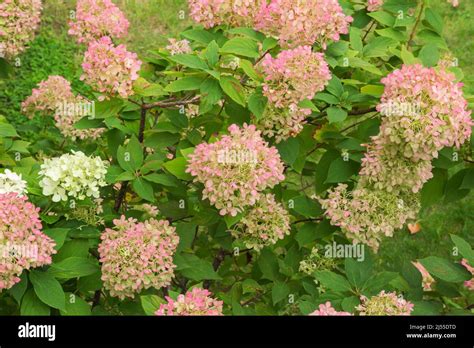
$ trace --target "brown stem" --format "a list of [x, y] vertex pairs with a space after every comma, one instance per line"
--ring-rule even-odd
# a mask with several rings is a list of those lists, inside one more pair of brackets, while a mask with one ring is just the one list
[[364, 42], [368, 35], [371, 31], [374, 26], [375, 24], [376, 26], [376, 21], [372, 20], [371, 24], [367, 31], [365, 33], [362, 39], [362, 42]]
[[424, 10], [425, 4], [424, 0], [422, 0], [421, 6], [414, 26], [410, 34], [410, 36], [408, 42], [409, 43], [411, 43], [413, 39], [416, 32], [418, 26], [421, 20], [421, 16], [422, 16]]
[[200, 96], [194, 96], [194, 97], [190, 99], [180, 100], [169, 99], [167, 100], [159, 101], [148, 104], [144, 104], [142, 105], [142, 109], [146, 109], [146, 110], [154, 108], [170, 108], [174, 107], [187, 105], [196, 103], [200, 98]]
[[139, 129], [138, 139], [140, 143], [143, 143], [144, 138], [144, 134], [146, 123], [146, 117], [147, 109], [146, 109], [142, 107], [141, 112], [140, 126]]
[[[218, 253], [214, 259], [213, 263], [213, 267], [214, 271], [216, 271], [224, 260], [226, 253], [224, 249], [222, 247], [218, 252]], [[203, 286], [206, 290], [207, 289], [210, 287], [210, 280], [206, 280], [207, 281], [204, 281]]]
[[128, 185], [128, 181], [124, 181], [126, 182], [123, 182], [120, 189], [115, 201], [114, 207], [114, 211], [117, 212], [119, 211], [125, 197]]

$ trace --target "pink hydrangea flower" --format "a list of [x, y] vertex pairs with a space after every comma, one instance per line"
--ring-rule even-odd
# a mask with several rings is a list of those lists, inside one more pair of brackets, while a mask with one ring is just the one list
[[139, 222], [135, 219], [122, 217], [114, 221], [114, 229], [107, 228], [101, 237], [101, 242], [98, 248], [102, 265], [102, 279], [104, 283], [104, 288], [108, 290], [112, 296], [123, 299], [127, 297], [133, 298], [136, 293], [151, 287], [158, 289], [169, 285], [174, 275], [173, 257], [179, 242], [179, 237], [175, 231], [175, 227], [169, 225], [169, 221], [150, 219], [144, 222]]
[[128, 51], [124, 45], [114, 46], [110, 37], [103, 37], [97, 41], [92, 41], [89, 46], [86, 52], [82, 66], [84, 73], [80, 78], [98, 92], [106, 94], [99, 99], [104, 99], [110, 96], [119, 96], [123, 98], [127, 98], [133, 94], [132, 83], [139, 78], [138, 72], [142, 63], [138, 58], [136, 54]]
[[81, 112], [91, 103], [79, 95], [75, 96], [72, 91], [70, 82], [61, 76], [48, 76], [48, 79], [40, 82], [37, 87], [32, 90], [32, 95], [27, 98], [22, 104], [22, 111], [31, 118], [37, 112], [47, 116], [54, 116], [55, 121], [55, 125], [65, 137], [69, 137], [74, 140], [78, 139], [88, 139], [86, 138], [96, 139], [103, 133], [105, 129], [76, 129], [73, 125], [86, 115]]
[[263, 85], [263, 94], [268, 98], [269, 106], [264, 115], [258, 122], [260, 127], [265, 135], [274, 136], [278, 142], [291, 136], [295, 136], [302, 130], [306, 116], [310, 114], [312, 110], [299, 107], [298, 103], [306, 99], [311, 100], [317, 92], [322, 91], [331, 79], [331, 75], [323, 54], [312, 52], [311, 46], [300, 46], [294, 49], [281, 51], [275, 59], [269, 53], [265, 56], [260, 65], [260, 69], [265, 77], [265, 81]]
[[256, 15], [262, 5], [266, 0], [192, 0], [188, 0], [188, 4], [190, 12], [190, 17], [196, 22], [201, 24], [206, 28], [210, 28], [219, 25], [224, 24], [237, 27], [253, 27]]
[[233, 123], [228, 129], [231, 135], [223, 135], [220, 140], [213, 143], [203, 143], [198, 145], [193, 153], [189, 157], [189, 162], [186, 172], [195, 177], [194, 181], [204, 184], [203, 199], [208, 198], [211, 204], [220, 210], [221, 215], [229, 214], [235, 216], [247, 206], [252, 206], [258, 201], [263, 190], [273, 187], [284, 179], [283, 171], [284, 167], [276, 148], [268, 146], [255, 126], [246, 124], [241, 128]]
[[281, 46], [286, 47], [295, 47], [301, 45], [312, 45], [317, 41], [324, 49], [328, 41], [338, 41], [340, 38], [340, 34], [348, 34], [349, 23], [353, 21], [352, 17], [345, 15], [337, 0], [270, 0], [268, 4], [265, 2], [256, 17], [255, 22], [255, 28], [268, 35], [277, 37]]
[[364, 296], [361, 296], [361, 304], [356, 308], [361, 316], [369, 315], [374, 316], [405, 316], [410, 315], [413, 310], [414, 305], [410, 302], [405, 300], [401, 295], [399, 296], [394, 292], [386, 293], [383, 289], [379, 294], [370, 298], [370, 299]]
[[383, 5], [384, 1], [385, 0], [368, 0], [367, 3], [367, 10], [370, 12], [377, 11], [381, 9]]
[[236, 238], [242, 241], [247, 248], [252, 248], [258, 251], [266, 246], [275, 244], [277, 241], [282, 239], [289, 234], [291, 229], [290, 222], [290, 216], [286, 209], [281, 204], [276, 201], [273, 194], [260, 195], [261, 196], [254, 206], [243, 216], [236, 228], [232, 231], [232, 235]]
[[324, 304], [320, 304], [318, 309], [308, 315], [313, 316], [351, 316], [352, 314], [348, 312], [340, 311], [336, 311], [332, 306], [331, 302], [328, 301]]
[[42, 4], [41, 0], [3, 0], [0, 4], [0, 57], [10, 60], [25, 50], [27, 43], [33, 40], [36, 31], [41, 21], [40, 16], [41, 16]]
[[347, 184], [340, 184], [330, 191], [326, 199], [319, 199], [322, 207], [329, 218], [332, 225], [339, 226], [346, 236], [355, 243], [363, 243], [369, 246], [375, 251], [377, 251], [381, 240], [385, 236], [392, 237], [395, 230], [402, 228], [406, 222], [416, 218], [416, 215], [420, 208], [419, 197], [411, 192], [395, 193], [370, 188], [366, 188], [361, 185], [357, 186], [353, 191], [347, 191]]
[[169, 38], [168, 40], [169, 44], [165, 47], [170, 53], [171, 55], [192, 53], [192, 48], [190, 47], [190, 43], [189, 41], [185, 39], [181, 40], [177, 40], [173, 38]]
[[120, 38], [126, 36], [128, 32], [129, 23], [120, 9], [110, 0], [78, 0], [76, 10], [75, 19], [69, 22], [70, 27], [68, 34], [76, 37], [78, 43], [87, 43], [99, 39], [104, 36], [109, 36], [112, 38]]
[[437, 69], [433, 68], [425, 68], [420, 65], [404, 65], [401, 69], [394, 71], [381, 81], [386, 86], [377, 109], [384, 115], [380, 129], [380, 133], [372, 139], [373, 143], [362, 162], [362, 169], [360, 173], [363, 180], [381, 189], [393, 190], [410, 189], [414, 192], [418, 192], [426, 181], [432, 177], [431, 170], [431, 160], [437, 157], [440, 150], [445, 147], [455, 146], [459, 148], [470, 136], [473, 122], [462, 92], [462, 84], [455, 82], [455, 76], [442, 66]]
[[418, 270], [421, 273], [422, 277], [422, 286], [424, 291], [430, 291], [432, 290], [432, 286], [435, 281], [434, 279], [426, 269], [420, 262], [412, 262], [412, 263]]
[[20, 281], [20, 276], [23, 270], [38, 267], [52, 263], [51, 256], [56, 253], [55, 246], [55, 242], [50, 238], [41, 232], [42, 226], [39, 215], [39, 209], [29, 202], [26, 196], [20, 196], [16, 193], [8, 193], [4, 194], [0, 194], [0, 291], [11, 288], [12, 286]]
[[176, 300], [166, 296], [167, 304], [161, 304], [155, 314], [159, 316], [204, 316], [218, 316], [222, 315], [223, 306], [223, 302], [215, 299], [211, 297], [211, 293], [207, 289], [194, 288], [187, 292], [185, 295], [179, 294]]
[[473, 278], [470, 280], [464, 282], [465, 287], [469, 289], [474, 291], [474, 268], [469, 263], [467, 259], [462, 259], [461, 263], [473, 276]]

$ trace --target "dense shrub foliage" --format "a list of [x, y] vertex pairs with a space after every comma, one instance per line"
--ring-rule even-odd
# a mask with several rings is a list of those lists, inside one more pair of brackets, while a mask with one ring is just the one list
[[[474, 252], [469, 241], [451, 233], [452, 246], [444, 255], [425, 254], [381, 270], [378, 254], [381, 245], [396, 234], [423, 233], [417, 221], [420, 211], [437, 203], [452, 202], [465, 197], [474, 186], [471, 110], [462, 90], [462, 73], [443, 39], [443, 21], [426, 0], [345, 1], [329, 0], [188, 0], [188, 15], [195, 23], [162, 47], [150, 47], [146, 57], [140, 57], [119, 41], [128, 35], [130, 22], [112, 0], [79, 0], [67, 21], [71, 41], [83, 59], [81, 79], [88, 87], [75, 88], [66, 77], [55, 73], [37, 84], [17, 106], [34, 128], [16, 126], [19, 121], [0, 117], [0, 313], [30, 315], [364, 315], [473, 314]], [[32, 44], [41, 19], [41, 0], [5, 0], [0, 6], [0, 75], [5, 81], [25, 68], [20, 54]]]

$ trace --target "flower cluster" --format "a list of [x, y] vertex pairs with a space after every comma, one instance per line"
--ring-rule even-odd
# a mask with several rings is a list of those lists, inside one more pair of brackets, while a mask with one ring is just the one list
[[107, 171], [107, 163], [103, 161], [100, 157], [87, 157], [84, 153], [72, 151], [72, 154], [65, 154], [61, 156], [50, 159], [46, 159], [42, 165], [39, 174], [42, 177], [39, 183], [43, 190], [43, 194], [47, 196], [52, 195], [53, 202], [66, 201], [69, 197], [83, 201], [86, 197], [100, 198], [99, 188], [106, 185], [105, 178]]
[[114, 46], [111, 39], [105, 36], [97, 41], [92, 41], [89, 45], [84, 58], [82, 65], [84, 72], [81, 79], [97, 91], [106, 95], [98, 98], [102, 100], [110, 96], [119, 96], [125, 99], [133, 94], [132, 83], [139, 78], [138, 73], [142, 63], [137, 57], [136, 53], [129, 52], [124, 45]]
[[189, 157], [189, 164], [186, 172], [195, 177], [194, 181], [204, 183], [203, 199], [207, 199], [219, 209], [221, 215], [230, 214], [234, 217], [247, 206], [252, 206], [260, 199], [261, 191], [274, 186], [284, 179], [283, 171], [284, 167], [276, 147], [268, 147], [268, 143], [263, 140], [259, 131], [252, 125], [245, 125], [241, 128], [233, 123], [228, 129], [231, 135], [225, 135], [219, 140], [213, 143], [203, 143], [198, 145], [193, 153]]
[[259, 121], [265, 135], [275, 136], [277, 141], [296, 135], [302, 130], [305, 117], [310, 114], [312, 110], [299, 107], [298, 103], [306, 99], [311, 100], [317, 92], [322, 91], [331, 79], [331, 75], [323, 54], [312, 52], [311, 46], [301, 46], [294, 49], [281, 51], [275, 59], [269, 53], [265, 56], [260, 65], [261, 70], [265, 77], [265, 81], [263, 85], [263, 94], [268, 98], [269, 106], [267, 111]]
[[185, 39], [181, 40], [177, 40], [173, 38], [169, 38], [168, 40], [169, 44], [165, 47], [170, 53], [171, 55], [184, 54], [190, 53], [192, 52], [192, 48], [190, 47], [190, 43], [189, 41]]
[[464, 285], [470, 290], [473, 290], [474, 292], [474, 267], [472, 267], [469, 263], [467, 259], [462, 259], [461, 263], [473, 276], [473, 278], [471, 280], [465, 281]]
[[304, 259], [300, 263], [299, 267], [299, 271], [311, 276], [312, 276], [315, 271], [320, 270], [331, 270], [337, 268], [337, 262], [335, 258], [325, 257], [324, 253], [320, 253], [318, 247], [313, 247], [309, 255]]
[[207, 289], [194, 288], [190, 291], [186, 292], [186, 295], [180, 294], [175, 301], [171, 297], [166, 297], [167, 303], [165, 304], [161, 304], [159, 308], [155, 313], [156, 315], [163, 316], [167, 315], [170, 316], [176, 315], [181, 316], [215, 316], [222, 315], [223, 306], [223, 302], [215, 299], [210, 296], [211, 294]]
[[313, 316], [351, 316], [352, 314], [348, 312], [340, 311], [340, 312], [335, 310], [332, 306], [331, 302], [328, 301], [324, 304], [320, 304], [318, 309], [308, 315]]
[[422, 286], [424, 291], [430, 291], [432, 290], [432, 286], [435, 281], [434, 279], [426, 269], [420, 262], [412, 262], [412, 263], [418, 270], [421, 273], [422, 277]]
[[368, 0], [367, 3], [367, 10], [370, 12], [378, 11], [382, 8], [384, 1], [385, 0]]
[[105, 36], [109, 36], [113, 38], [121, 38], [128, 34], [129, 23], [122, 12], [111, 0], [78, 0], [75, 15], [75, 19], [69, 22], [70, 27], [68, 34], [76, 37], [78, 43], [87, 43]]
[[382, 80], [385, 89], [377, 109], [384, 114], [379, 134], [374, 136], [362, 161], [359, 181], [351, 195], [347, 191], [346, 185], [341, 185], [330, 193], [327, 199], [321, 202], [333, 224], [341, 227], [348, 237], [367, 244], [377, 250], [382, 235], [391, 236], [394, 230], [403, 227], [406, 221], [415, 218], [419, 210], [419, 204], [416, 194], [432, 176], [432, 159], [438, 157], [438, 151], [447, 146], [454, 146], [458, 147], [470, 137], [473, 123], [461, 90], [462, 84], [455, 82], [455, 76], [447, 71], [445, 66], [441, 65], [438, 69], [424, 67], [420, 65], [404, 65], [401, 69], [394, 71]]
[[255, 18], [265, 0], [188, 0], [190, 16], [194, 21], [201, 24], [206, 28], [210, 28], [218, 25], [225, 24], [237, 27], [254, 27]]
[[261, 195], [259, 200], [257, 201], [240, 221], [237, 227], [232, 232], [233, 236], [242, 241], [247, 248], [252, 248], [258, 251], [264, 247], [270, 245], [275, 244], [278, 240], [283, 239], [286, 235], [290, 233], [290, 221], [288, 213], [281, 204], [275, 201], [275, 196], [271, 194]]
[[169, 285], [174, 275], [173, 257], [179, 242], [179, 237], [175, 231], [175, 227], [169, 225], [168, 220], [160, 220], [150, 219], [144, 222], [139, 222], [135, 219], [122, 217], [113, 221], [114, 229], [107, 228], [101, 237], [101, 242], [98, 249], [102, 266], [102, 278], [105, 288], [110, 291], [110, 295], [123, 299], [127, 297], [133, 298], [136, 293], [151, 287], [158, 289]]
[[347, 237], [357, 243], [365, 243], [376, 251], [383, 236], [392, 236], [394, 231], [403, 227], [408, 220], [415, 218], [420, 206], [418, 195], [408, 192], [401, 194], [396, 194], [381, 190], [375, 190], [370, 188], [358, 187], [351, 192], [347, 190], [347, 184], [339, 184], [337, 187], [330, 191], [327, 199], [319, 199], [322, 206], [333, 225], [341, 227]]
[[349, 25], [352, 21], [351, 17], [345, 15], [337, 0], [237, 0], [188, 0], [190, 15], [193, 20], [208, 28], [223, 24], [238, 27], [252, 27], [268, 35], [278, 38], [282, 47], [295, 47], [301, 45], [312, 45], [316, 42], [320, 43], [322, 47], [326, 47], [326, 43], [330, 40], [338, 41], [341, 34], [347, 34]]
[[16, 193], [20, 196], [27, 193], [27, 189], [26, 187], [27, 183], [22, 178], [21, 174], [19, 175], [14, 172], [11, 172], [9, 169], [5, 169], [4, 173], [0, 173], [0, 194], [12, 193]]
[[25, 50], [26, 45], [35, 37], [35, 32], [39, 25], [42, 7], [42, 0], [3, 0], [0, 4], [0, 57], [10, 60]]
[[330, 40], [337, 41], [340, 39], [340, 34], [348, 34], [349, 23], [353, 21], [352, 17], [345, 15], [337, 0], [271, 0], [267, 5], [266, 1], [255, 18], [255, 28], [268, 35], [278, 37], [281, 47], [295, 47], [301, 45], [312, 45], [317, 41], [324, 49]]
[[[380, 129], [380, 133], [372, 139], [373, 143], [363, 160], [363, 167], [360, 174], [369, 182], [389, 191], [410, 189], [414, 192], [418, 192], [426, 181], [431, 178], [431, 160], [437, 157], [439, 151], [445, 147], [455, 146], [459, 148], [470, 136], [473, 123], [465, 100], [462, 93], [462, 84], [455, 82], [455, 76], [443, 67], [437, 68], [427, 68], [417, 64], [403, 66], [382, 79], [385, 89], [377, 108], [380, 112], [383, 108], [386, 115], [383, 119]], [[387, 114], [387, 105], [403, 105], [417, 105], [418, 111], [405, 114]], [[406, 184], [401, 180], [412, 180]]]
[[405, 300], [401, 295], [399, 296], [394, 292], [390, 292], [386, 293], [383, 289], [379, 294], [370, 298], [370, 299], [364, 296], [361, 296], [361, 304], [356, 307], [360, 315], [379, 316], [393, 316], [410, 315], [413, 310], [414, 305], [410, 302]]
[[24, 269], [43, 266], [52, 262], [51, 255], [56, 253], [54, 248], [55, 242], [47, 236], [41, 232], [42, 227], [38, 212], [38, 208], [28, 201], [26, 196], [19, 196], [15, 193], [0, 193], [0, 290], [11, 288], [12, 286], [20, 281], [19, 277]]
[[89, 138], [96, 139], [103, 133], [104, 129], [76, 129], [73, 125], [85, 116], [93, 116], [84, 109], [90, 109], [92, 104], [80, 95], [75, 96], [72, 91], [70, 83], [63, 76], [49, 76], [47, 80], [42, 81], [32, 90], [32, 94], [22, 103], [22, 111], [31, 118], [37, 111], [43, 115], [54, 115], [55, 125], [65, 137], [69, 137], [76, 141], [77, 138], [84, 139]]
[[22, 103], [22, 111], [31, 118], [37, 110], [43, 114], [52, 114], [56, 112], [58, 105], [64, 102], [73, 102], [75, 97], [72, 91], [70, 82], [61, 76], [53, 75], [42, 81], [32, 90], [32, 94]]

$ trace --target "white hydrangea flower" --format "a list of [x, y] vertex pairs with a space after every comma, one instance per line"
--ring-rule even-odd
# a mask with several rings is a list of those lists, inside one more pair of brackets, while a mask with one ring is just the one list
[[72, 154], [65, 154], [59, 157], [45, 160], [41, 167], [39, 174], [41, 176], [40, 185], [43, 190], [43, 194], [47, 196], [52, 196], [53, 202], [68, 201], [68, 196], [79, 200], [83, 200], [87, 197], [100, 198], [100, 187], [106, 186], [105, 177], [107, 170], [107, 162], [103, 161], [100, 157], [88, 157], [83, 152], [79, 152], [72, 151]]
[[4, 173], [0, 173], [0, 194], [10, 193], [12, 192], [16, 193], [21, 196], [27, 193], [26, 185], [27, 185], [26, 181], [22, 180], [21, 174], [19, 175], [14, 172], [10, 171], [9, 169], [5, 169]]

